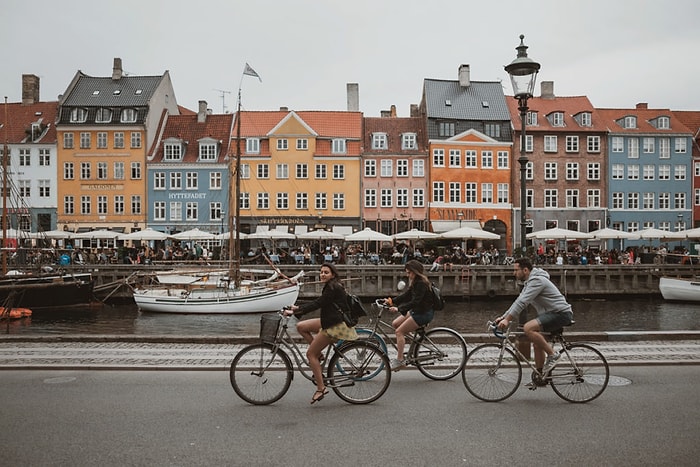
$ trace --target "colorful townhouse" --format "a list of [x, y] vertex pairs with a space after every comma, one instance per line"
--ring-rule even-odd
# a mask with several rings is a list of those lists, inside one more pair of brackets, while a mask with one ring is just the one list
[[125, 75], [120, 58], [114, 58], [112, 76], [94, 77], [78, 71], [60, 99], [57, 124], [58, 212], [58, 228], [79, 232], [101, 229], [109, 229], [120, 232], [129, 232], [144, 229], [147, 217], [146, 157], [157, 136], [156, 130], [164, 114], [178, 115], [179, 111], [169, 73], [155, 76]]
[[30, 232], [46, 232], [56, 228], [57, 185], [56, 152], [56, 119], [58, 102], [40, 102], [40, 80], [38, 76], [26, 73], [22, 78], [22, 102], [6, 103], [0, 111], [0, 136], [2, 143], [0, 154], [7, 150], [9, 154], [8, 165], [8, 184], [7, 197], [0, 195], [0, 207], [4, 207], [3, 203], [7, 200], [8, 228]]
[[148, 226], [159, 231], [172, 234], [195, 228], [212, 233], [228, 231], [230, 180], [230, 166], [233, 160], [230, 148], [234, 114], [212, 114], [204, 101], [199, 101], [198, 113], [174, 115], [164, 113], [156, 141], [147, 157], [147, 191], [148, 207], [146, 211]]
[[[239, 113], [241, 158], [240, 175], [240, 198], [241, 232], [252, 233], [273, 229], [295, 234], [317, 229], [323, 229], [346, 235], [361, 227], [360, 189], [362, 130], [362, 113], [354, 111], [294, 111], [282, 108], [278, 111], [243, 111]], [[238, 150], [238, 122], [234, 122], [232, 147], [235, 155]]]
[[[526, 233], [555, 227], [584, 232], [591, 232], [606, 226], [607, 205], [606, 200], [606, 174], [607, 122], [600, 117], [586, 96], [561, 97], [554, 94], [554, 83], [550, 81], [541, 82], [541, 96], [529, 99], [526, 120], [525, 152], [528, 160], [526, 175]], [[514, 217], [520, 219], [521, 206], [520, 193], [520, 164], [516, 161], [520, 154], [521, 125], [517, 99], [509, 98], [508, 103], [514, 127], [515, 167], [513, 167], [511, 183], [514, 199]], [[515, 239], [520, 239], [520, 221], [514, 223]]]
[[390, 111], [382, 112], [382, 117], [364, 117], [364, 149], [362, 153], [362, 227], [369, 227], [389, 236], [415, 228], [419, 230], [430, 230], [428, 219], [428, 150], [424, 120], [416, 117], [400, 118], [396, 116], [396, 110], [393, 105]]
[[[673, 111], [673, 113], [678, 119], [682, 123], [691, 131], [693, 136], [692, 147], [692, 209], [692, 223], [687, 224], [687, 229], [700, 227], [700, 111]], [[700, 254], [700, 248], [698, 251], [692, 253]]]
[[[632, 109], [596, 109], [608, 129], [608, 199], [610, 226], [617, 229], [633, 232], [648, 228], [672, 231], [685, 230], [692, 220], [692, 156], [693, 134], [669, 109], [649, 109], [647, 103], [641, 103]], [[644, 240], [626, 240], [625, 246], [643, 245]]]
[[501, 82], [471, 81], [469, 65], [460, 65], [457, 80], [424, 79], [422, 99], [419, 108], [420, 115], [425, 119], [429, 144], [430, 161], [429, 166], [429, 217], [433, 231], [439, 233], [462, 226], [482, 228], [502, 235], [501, 241], [494, 243], [497, 248], [504, 249], [511, 243], [506, 237], [512, 237], [512, 214], [508, 211], [512, 204], [512, 191], [507, 187], [512, 166], [512, 125]]

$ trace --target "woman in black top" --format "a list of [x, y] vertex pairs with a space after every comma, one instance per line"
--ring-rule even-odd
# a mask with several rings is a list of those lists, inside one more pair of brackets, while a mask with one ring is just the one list
[[405, 366], [403, 359], [405, 343], [405, 335], [416, 330], [421, 326], [427, 325], [434, 318], [433, 297], [430, 280], [425, 274], [423, 264], [415, 260], [411, 260], [406, 263], [405, 268], [409, 281], [409, 286], [399, 297], [386, 299], [390, 305], [389, 311], [402, 313], [391, 323], [395, 330], [398, 356], [391, 361], [391, 368], [394, 372]]
[[327, 263], [323, 263], [320, 270], [320, 280], [325, 284], [320, 297], [310, 302], [298, 306], [293, 304], [290, 311], [298, 317], [320, 308], [320, 317], [297, 322], [297, 330], [308, 344], [307, 355], [317, 388], [312, 397], [311, 404], [323, 399], [328, 392], [324, 384], [320, 359], [326, 347], [338, 340], [354, 340], [358, 338], [354, 328], [349, 328], [344, 322], [338, 307], [345, 303], [347, 294], [334, 265]]

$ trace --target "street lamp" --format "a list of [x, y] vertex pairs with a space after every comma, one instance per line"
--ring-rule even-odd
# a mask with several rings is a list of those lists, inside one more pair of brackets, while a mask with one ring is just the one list
[[526, 242], [526, 210], [527, 206], [526, 197], [526, 175], [528, 160], [526, 153], [526, 121], [528, 108], [527, 101], [533, 94], [537, 74], [540, 68], [540, 64], [534, 61], [527, 56], [527, 51], [528, 47], [524, 44], [524, 35], [520, 35], [521, 44], [515, 49], [518, 51], [516, 59], [512, 61], [509, 65], [505, 66], [505, 70], [510, 76], [514, 94], [514, 98], [518, 100], [518, 109], [520, 113], [521, 122], [520, 155], [518, 161], [520, 165], [520, 180], [521, 184], [520, 197], [520, 239], [522, 251], [522, 256], [525, 256], [527, 251]]

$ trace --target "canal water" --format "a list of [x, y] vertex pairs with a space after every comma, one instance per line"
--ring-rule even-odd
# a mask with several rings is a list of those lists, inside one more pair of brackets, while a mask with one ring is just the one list
[[[0, 322], [0, 334], [44, 335], [73, 334], [87, 335], [94, 334], [189, 336], [249, 336], [258, 334], [260, 314], [230, 315], [188, 315], [139, 312], [134, 304], [114, 306], [108, 305], [88, 310], [80, 309], [63, 312], [37, 312], [30, 318]], [[673, 303], [654, 298], [630, 298], [609, 300], [576, 300], [571, 302], [574, 310], [575, 325], [570, 330], [584, 332], [613, 331], [653, 331], [700, 330], [700, 305], [687, 303]], [[432, 326], [448, 326], [464, 333], [476, 333], [485, 331], [486, 321], [502, 314], [510, 306], [511, 300], [491, 299], [448, 302], [444, 310], [437, 312]]]

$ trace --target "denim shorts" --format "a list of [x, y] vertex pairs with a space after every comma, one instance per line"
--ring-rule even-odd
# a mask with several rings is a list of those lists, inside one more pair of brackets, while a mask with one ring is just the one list
[[434, 316], [434, 310], [430, 310], [423, 313], [417, 314], [411, 311], [410, 315], [419, 326], [425, 326], [433, 320]]
[[573, 312], [548, 312], [537, 316], [536, 320], [537, 320], [542, 331], [549, 332], [556, 331], [571, 324], [573, 319]]

